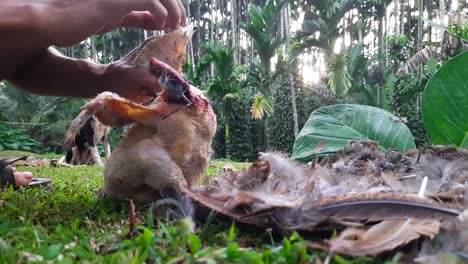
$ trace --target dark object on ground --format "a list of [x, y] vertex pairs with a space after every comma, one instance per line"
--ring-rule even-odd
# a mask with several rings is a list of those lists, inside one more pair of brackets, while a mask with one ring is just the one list
[[25, 186], [16, 186], [15, 180], [14, 177], [14, 173], [10, 165], [16, 161], [21, 160], [26, 160], [27, 156], [23, 156], [25, 157], [15, 158], [0, 159], [0, 188], [4, 187], [8, 187], [13, 184], [14, 188], [25, 187], [35, 187], [42, 186], [46, 187], [47, 186], [51, 183], [51, 179], [37, 178], [33, 178], [32, 182], [29, 185]]

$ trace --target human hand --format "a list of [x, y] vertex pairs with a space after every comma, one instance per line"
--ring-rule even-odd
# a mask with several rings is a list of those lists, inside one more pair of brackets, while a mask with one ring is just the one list
[[15, 184], [17, 186], [26, 186], [30, 183], [31, 183], [33, 178], [33, 174], [30, 172], [19, 172], [16, 168], [12, 168], [13, 174], [14, 174]]
[[107, 65], [99, 83], [100, 83], [101, 87], [105, 87], [118, 94], [123, 97], [130, 99], [135, 102], [143, 102], [153, 97], [161, 90], [159, 84], [158, 79], [151, 74], [148, 69], [137, 67], [128, 63], [124, 59], [108, 65]]
[[65, 46], [76, 44], [94, 34], [102, 34], [120, 27], [139, 28], [149, 30], [176, 29], [186, 25], [186, 19], [185, 8], [180, 0], [101, 0], [79, 1], [49, 0], [50, 8], [43, 8], [43, 14], [39, 14], [40, 17], [46, 18], [45, 29], [50, 35], [52, 45]]

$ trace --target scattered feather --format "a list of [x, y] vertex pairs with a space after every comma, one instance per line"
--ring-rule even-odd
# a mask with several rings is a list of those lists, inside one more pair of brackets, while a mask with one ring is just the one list
[[389, 220], [383, 221], [373, 226], [367, 230], [361, 229], [351, 228], [344, 231], [337, 237], [329, 241], [329, 250], [334, 253], [338, 253], [353, 256], [357, 256], [376, 255], [385, 251], [404, 245], [413, 240], [418, 239], [421, 235], [433, 238], [439, 231], [440, 226], [438, 221], [434, 220], [422, 220], [408, 219], [406, 220]]
[[[350, 142], [333, 157], [319, 161], [315, 160], [306, 165], [292, 160], [282, 153], [261, 153], [260, 158], [247, 169], [239, 171], [227, 170], [208, 185], [190, 189], [184, 186], [180, 187], [185, 194], [191, 198], [199, 212], [208, 212], [207, 208], [236, 221], [262, 228], [271, 228], [275, 230], [307, 232], [340, 231], [347, 227], [340, 235], [328, 244], [331, 251], [349, 255], [374, 255], [390, 250], [418, 239], [422, 236], [432, 238], [440, 232], [458, 232], [466, 228], [458, 217], [466, 205], [468, 174], [468, 151], [449, 147], [433, 146], [422, 151], [414, 150], [405, 153], [397, 150], [382, 152], [377, 142], [356, 140]], [[460, 243], [467, 242], [464, 238], [459, 238]]]

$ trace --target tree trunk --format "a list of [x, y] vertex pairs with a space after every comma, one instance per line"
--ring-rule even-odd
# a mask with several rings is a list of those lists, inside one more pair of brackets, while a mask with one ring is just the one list
[[[192, 70], [194, 73], [195, 69], [194, 51], [193, 48], [193, 40], [191, 39], [188, 46], [189, 52], [188, 60], [191, 64], [192, 66]], [[190, 4], [190, 0], [186, 0], [186, 11], [187, 23], [189, 23], [191, 16]]]
[[299, 132], [298, 115], [296, 99], [295, 85], [293, 76], [291, 75], [293, 74], [289, 74], [289, 79], [290, 85], [289, 85], [291, 97], [292, 107], [293, 113], [294, 131], [294, 135], [296, 139], [297, 137]]
[[[418, 26], [417, 24], [418, 30], [418, 42], [417, 42], [420, 48], [421, 47], [423, 40], [423, 26], [422, 19], [418, 19]], [[423, 13], [424, 7], [423, 5], [424, 1], [422, 0], [418, 0], [418, 3], [419, 17], [423, 18]]]
[[363, 30], [361, 26], [358, 31], [358, 39], [359, 43], [363, 43]]
[[[443, 0], [439, 0], [439, 23], [442, 24], [443, 24], [445, 17], [445, 1]], [[441, 40], [444, 33], [444, 29], [439, 29], [438, 32], [438, 40]]]
[[383, 49], [385, 61], [385, 66], [386, 68], [389, 64], [388, 48], [388, 38], [387, 38], [389, 30], [389, 26], [390, 16], [387, 17], [387, 13], [388, 12], [384, 11], [384, 30], [383, 35], [384, 45]]
[[[295, 85], [293, 76], [290, 72], [288, 75], [289, 81], [289, 86], [293, 113], [294, 131], [294, 135], [296, 139], [299, 131], [297, 105], [296, 100]], [[290, 29], [290, 4], [288, 3], [285, 8], [284, 7], [281, 11], [281, 33], [280, 37], [288, 39], [289, 37]], [[287, 41], [286, 44], [286, 48], [287, 50], [288, 43]]]
[[[215, 27], [213, 12], [213, 10], [211, 8], [214, 8], [212, 7], [211, 7], [209, 12], [210, 12], [210, 41], [213, 41], [214, 39], [214, 35], [216, 34]], [[212, 62], [210, 65], [210, 77], [213, 78], [214, 76], [214, 65]], [[213, 3], [210, 3], [210, 5], [213, 5]]]
[[394, 34], [398, 36], [399, 34], [400, 36], [400, 25], [402, 21], [398, 20], [400, 19], [399, 0], [395, 0], [394, 3]]
[[104, 40], [104, 38], [102, 38], [103, 48], [103, 59], [101, 63], [102, 63], [106, 64], [109, 63], [109, 59], [107, 46], [107, 41]]
[[231, 46], [234, 50], [234, 59], [237, 65], [239, 62], [239, 49], [240, 49], [239, 45], [237, 25], [237, 0], [232, 0], [230, 1], [231, 7], [231, 33], [232, 39]]
[[97, 56], [96, 52], [95, 39], [94, 41], [95, 36], [93, 36], [90, 38], [91, 44], [90, 42], [91, 46], [91, 60], [95, 62], [96, 62], [96, 58]]
[[114, 57], [115, 51], [115, 45], [113, 40], [111, 40], [110, 47], [111, 51], [110, 49], [111, 56], [111, 60], [114, 61], [115, 55]]
[[400, 35], [405, 34], [404, 29], [404, 24], [405, 6], [405, 1], [403, 1], [402, 3], [401, 1], [399, 16], [400, 14], [399, 21], [399, 33]]
[[[431, 1], [427, 2], [427, 8], [428, 20], [433, 21], [433, 12], [434, 6], [433, 8], [433, 3], [434, 2]], [[428, 39], [429, 42], [432, 42], [432, 31], [433, 33], [432, 27], [431, 25], [427, 25]]]
[[[197, 7], [195, 16], [196, 24], [199, 28], [199, 30], [196, 30], [196, 46], [194, 46], [194, 56], [197, 58], [193, 60], [196, 60], [198, 63], [200, 60], [201, 55], [200, 53], [201, 33], [201, 28], [207, 29], [202, 25], [201, 16], [201, 11], [200, 4], [201, 6], [201, 1], [196, 1]], [[203, 32], [206, 32], [204, 29]], [[203, 37], [205, 38], [205, 34]]]
[[341, 44], [340, 51], [344, 51], [346, 47], [345, 44], [345, 40], [347, 25], [347, 20], [346, 13], [343, 17], [342, 22], [343, 20], [343, 28], [341, 37], [342, 39]]
[[[384, 23], [385, 25], [386, 17], [386, 4], [382, 4], [376, 8], [380, 9], [378, 11], [379, 18], [378, 19], [378, 60], [379, 70], [383, 71], [385, 67], [385, 31], [384, 33], [385, 28]], [[381, 88], [379, 85], [378, 90], [378, 106], [382, 109], [384, 104], [383, 85]]]

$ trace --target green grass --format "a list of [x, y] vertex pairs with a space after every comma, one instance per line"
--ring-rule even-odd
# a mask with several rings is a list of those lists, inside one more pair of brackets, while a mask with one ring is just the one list
[[[125, 239], [129, 229], [129, 201], [118, 201], [102, 198], [98, 195], [103, 183], [103, 168], [95, 166], [67, 168], [35, 168], [31, 170], [37, 177], [50, 178], [54, 181], [51, 189], [37, 188], [25, 188], [17, 190], [5, 189], [0, 191], [0, 263], [23, 263], [35, 261], [39, 263], [197, 263], [296, 263], [314, 262], [326, 258], [326, 253], [314, 252], [307, 249], [306, 244], [297, 234], [290, 234], [275, 241], [269, 233], [242, 228], [211, 218], [204, 223], [195, 223], [191, 220], [170, 221], [163, 218], [156, 221], [149, 206], [137, 206], [136, 214], [141, 223], [137, 225], [137, 234], [130, 239]], [[331, 263], [373, 263], [372, 259], [361, 258], [350, 261], [338, 256], [334, 256]], [[215, 175], [228, 161], [214, 161], [206, 174]], [[233, 163], [238, 168], [245, 168], [249, 164]], [[19, 170], [28, 170], [21, 166]]]
[[30, 152], [25, 151], [11, 150], [6, 150], [4, 151], [0, 151], [0, 158], [11, 157], [12, 157], [33, 156], [39, 158], [52, 158], [57, 159], [63, 156], [65, 156], [64, 155], [52, 153], [38, 154]]

